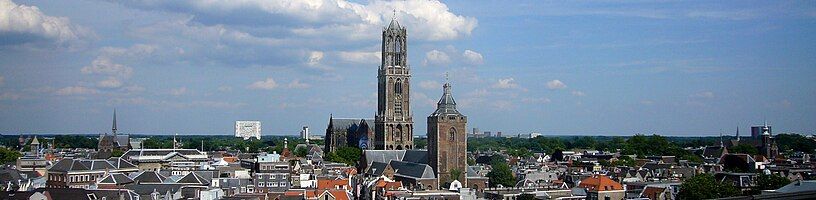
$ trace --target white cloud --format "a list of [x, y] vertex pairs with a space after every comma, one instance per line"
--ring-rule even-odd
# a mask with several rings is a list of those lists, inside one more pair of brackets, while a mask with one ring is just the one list
[[220, 88], [219, 86], [217, 90], [221, 92], [227, 92], [232, 91], [232, 87], [228, 86], [221, 86]]
[[[81, 27], [73, 25], [68, 18], [49, 16], [40, 11], [38, 7], [34, 6], [19, 5], [9, 0], [0, 0], [0, 37], [5, 33], [29, 34], [49, 39], [61, 44], [66, 44], [77, 41], [91, 34], [91, 33]], [[24, 43], [29, 41], [20, 41]]]
[[465, 59], [466, 62], [473, 65], [478, 65], [483, 64], [484, 59], [482, 55], [480, 53], [470, 50], [465, 50], [462, 55]]
[[546, 87], [549, 89], [554, 90], [559, 89], [563, 89], [567, 87], [564, 83], [559, 80], [555, 79], [557, 80], [552, 80], [546, 83]]
[[270, 77], [265, 80], [255, 82], [248, 86], [248, 88], [253, 89], [259, 89], [270, 90], [274, 89], [278, 87], [278, 85], [274, 79]]
[[548, 98], [543, 97], [539, 98], [522, 98], [522, 100], [521, 101], [525, 103], [536, 104], [540, 104], [549, 103], [552, 101]]
[[514, 88], [518, 88], [520, 86], [515, 82], [514, 78], [507, 78], [503, 79], [499, 79], [493, 86], [493, 88], [508, 89]]
[[174, 88], [170, 90], [170, 94], [174, 96], [180, 96], [188, 93], [188, 89], [185, 87], [181, 87], [179, 88]]
[[100, 50], [101, 56], [110, 58], [113, 57], [124, 57], [134, 59], [139, 59], [145, 56], [150, 55], [155, 53], [159, 47], [157, 45], [147, 44], [135, 44], [130, 47], [126, 48], [114, 47], [102, 47]]
[[105, 75], [116, 76], [125, 78], [130, 77], [134, 70], [130, 67], [112, 62], [110, 58], [104, 57], [97, 57], [91, 64], [80, 69], [83, 74], [100, 74]]
[[305, 83], [301, 83], [299, 79], [296, 79], [287, 84], [287, 88], [298, 89], [302, 89], [309, 88], [311, 85]]
[[450, 58], [447, 54], [447, 53], [437, 50], [431, 50], [426, 53], [425, 60], [423, 61], [423, 65], [445, 65], [450, 63], [451, 62]]
[[576, 90], [574, 90], [570, 93], [574, 96], [586, 96], [586, 94], [584, 92]]
[[0, 93], [0, 100], [16, 100], [21, 98], [22, 96], [20, 94], [9, 92], [4, 92]]
[[709, 91], [705, 91], [703, 92], [697, 93], [690, 95], [690, 97], [695, 98], [711, 98], [715, 97], [715, 94], [713, 92]]
[[132, 93], [141, 92], [145, 91], [145, 88], [137, 85], [132, 85], [121, 88], [126, 92]]
[[380, 63], [381, 59], [381, 52], [377, 51], [376, 52], [360, 51], [342, 51], [337, 53], [337, 56], [342, 60], [347, 62], [358, 63], [369, 63], [371, 64], [376, 63]]
[[98, 82], [97, 83], [97, 87], [104, 88], [118, 88], [122, 86], [124, 84], [117, 78], [112, 76]]
[[98, 90], [81, 86], [68, 86], [70, 87], [65, 87], [58, 90], [56, 92], [57, 95], [78, 95], [97, 94]]
[[476, 98], [486, 97], [487, 96], [491, 94], [485, 89], [477, 89], [467, 94], [469, 97]]
[[324, 53], [319, 51], [313, 51], [309, 53], [307, 64], [311, 66], [315, 66], [319, 65], [324, 56]]
[[373, 39], [379, 35], [375, 31], [388, 23], [392, 17], [392, 10], [397, 10], [396, 16], [402, 24], [410, 27], [411, 35], [415, 35], [419, 40], [449, 40], [469, 35], [478, 26], [476, 18], [457, 15], [451, 12], [445, 4], [438, 1], [417, 0], [403, 1], [389, 1], [375, 0], [365, 4], [343, 0], [306, 1], [300, 0], [289, 0], [269, 1], [257, 0], [235, 1], [161, 1], [143, 0], [141, 1], [127, 1], [122, 4], [144, 9], [156, 9], [174, 12], [188, 13], [204, 24], [222, 24], [251, 22], [258, 25], [291, 26], [293, 33], [301, 35], [314, 36], [331, 36], [340, 35], [347, 39]]
[[426, 89], [432, 90], [435, 89], [440, 89], [442, 86], [442, 84], [436, 81], [426, 80], [425, 81], [421, 81], [419, 85], [421, 88]]

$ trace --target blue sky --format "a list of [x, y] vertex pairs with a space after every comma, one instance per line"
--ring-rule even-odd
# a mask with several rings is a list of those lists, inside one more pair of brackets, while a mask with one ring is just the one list
[[254, 1], [48, 1], [0, 0], [0, 133], [98, 133], [109, 132], [112, 109], [117, 108], [120, 131], [130, 133], [231, 134], [234, 120], [262, 120], [263, 134], [296, 134], [304, 124], [321, 134], [331, 113], [336, 117], [372, 118], [376, 110], [376, 79], [381, 31], [394, 15], [409, 31], [409, 63], [412, 68], [412, 104], [417, 134], [424, 135], [426, 119], [441, 95], [445, 72], [449, 73], [459, 110], [470, 117], [468, 127], [508, 134], [536, 132], [555, 135], [629, 135], [637, 133], [687, 136], [732, 133], [738, 125], [747, 134], [748, 126], [768, 121], [777, 132], [816, 133], [816, 23], [816, 4], [812, 1], [586, 1], [566, 3], [542, 1], [352, 1], [338, 0]]

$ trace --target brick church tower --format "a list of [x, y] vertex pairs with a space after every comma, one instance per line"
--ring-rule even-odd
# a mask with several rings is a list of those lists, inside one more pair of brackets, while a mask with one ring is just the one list
[[436, 171], [439, 185], [446, 185], [455, 179], [464, 185], [467, 185], [466, 179], [467, 161], [466, 153], [467, 149], [467, 135], [466, 131], [467, 117], [459, 112], [456, 108], [456, 103], [451, 93], [451, 87], [450, 83], [445, 83], [443, 87], [444, 91], [442, 98], [438, 102], [436, 111], [427, 117], [429, 165]]
[[383, 30], [382, 37], [382, 56], [381, 65], [378, 70], [378, 111], [375, 117], [375, 135], [374, 149], [381, 150], [400, 150], [413, 148], [413, 123], [410, 102], [410, 68], [407, 63], [407, 33], [405, 28], [401, 27], [395, 19], [392, 19], [388, 27]]

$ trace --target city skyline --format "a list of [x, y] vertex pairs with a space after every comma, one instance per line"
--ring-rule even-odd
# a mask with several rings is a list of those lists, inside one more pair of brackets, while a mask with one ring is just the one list
[[297, 135], [303, 126], [324, 127], [331, 116], [345, 118], [372, 118], [376, 109], [380, 32], [393, 17], [408, 27], [408, 58], [414, 88], [411, 100], [416, 136], [425, 136], [425, 117], [434, 111], [445, 73], [449, 73], [459, 109], [468, 114], [468, 127], [507, 134], [539, 132], [545, 135], [630, 135], [638, 133], [677, 136], [716, 136], [721, 132], [732, 136], [737, 126], [745, 131], [766, 121], [779, 133], [790, 132], [813, 134], [816, 129], [816, 78], [816, 48], [816, 5], [807, 2], [739, 3], [609, 3], [562, 5], [557, 3], [519, 2], [515, 4], [424, 1], [390, 2], [379, 1], [313, 5], [296, 0], [290, 7], [255, 2], [245, 3], [216, 2], [211, 4], [184, 1], [175, 3], [72, 1], [0, 1], [0, 21], [10, 19], [11, 24], [0, 24], [0, 119], [0, 133], [109, 133], [112, 111], [116, 109], [121, 133], [188, 134], [232, 135], [235, 120], [254, 119], [264, 124], [263, 135]]

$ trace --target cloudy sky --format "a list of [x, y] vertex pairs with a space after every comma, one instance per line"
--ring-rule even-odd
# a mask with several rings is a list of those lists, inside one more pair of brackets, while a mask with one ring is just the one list
[[0, 0], [0, 133], [100, 133], [109, 131], [112, 109], [117, 108], [120, 131], [129, 133], [232, 134], [234, 120], [262, 120], [264, 134], [296, 134], [304, 124], [321, 134], [331, 113], [336, 117], [372, 118], [376, 110], [376, 77], [382, 28], [395, 16], [409, 31], [409, 62], [413, 72], [412, 104], [417, 134], [424, 134], [426, 120], [441, 95], [445, 72], [449, 73], [459, 110], [469, 116], [469, 127], [512, 133], [619, 135], [654, 133], [669, 135], [716, 135], [721, 131], [732, 134], [738, 125], [746, 135], [749, 126], [767, 120], [777, 132], [815, 133], [816, 125], [816, 1], [722, 2], [583, 1], [575, 5], [537, 1], [398, 1], [296, 0], [192, 1]]

